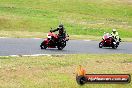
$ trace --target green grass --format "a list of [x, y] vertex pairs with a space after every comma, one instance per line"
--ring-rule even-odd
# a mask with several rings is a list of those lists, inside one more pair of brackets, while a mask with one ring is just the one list
[[130, 88], [132, 87], [132, 83], [128, 84], [89, 84], [81, 86], [80, 86], [76, 83], [75, 79], [76, 73], [75, 75], [76, 69], [79, 65], [83, 65], [83, 66], [86, 70], [88, 74], [93, 74], [91, 73], [100, 74], [130, 74], [132, 77], [132, 55], [130, 54], [105, 54], [107, 55], [101, 54], [103, 55], [95, 54], [90, 54], [86, 55], [84, 54], [82, 55], [64, 55], [60, 56], [56, 55], [50, 56], [28, 57], [0, 57], [0, 87], [3, 88], [54, 88], [52, 87], [57, 88]]
[[[82, 35], [101, 36], [105, 32], [111, 32], [112, 28], [116, 28], [119, 32], [120, 36], [124, 38], [131, 38], [132, 36], [132, 2], [129, 0], [79, 0], [0, 0], [0, 32], [6, 31], [10, 31], [12, 32], [16, 31], [21, 32], [32, 32], [37, 32], [46, 33], [49, 31], [50, 27], [54, 28], [58, 26], [58, 24], [62, 22], [65, 26], [67, 31], [70, 35]], [[20, 35], [15, 34], [18, 36]]]

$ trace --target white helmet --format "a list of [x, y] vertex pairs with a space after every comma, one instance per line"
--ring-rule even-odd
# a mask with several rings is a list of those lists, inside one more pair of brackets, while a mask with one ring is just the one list
[[116, 32], [116, 29], [111, 30], [114, 32]]

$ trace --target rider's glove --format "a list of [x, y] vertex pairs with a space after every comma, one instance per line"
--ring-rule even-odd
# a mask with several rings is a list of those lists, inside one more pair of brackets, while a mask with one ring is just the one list
[[53, 32], [51, 29], [50, 32]]

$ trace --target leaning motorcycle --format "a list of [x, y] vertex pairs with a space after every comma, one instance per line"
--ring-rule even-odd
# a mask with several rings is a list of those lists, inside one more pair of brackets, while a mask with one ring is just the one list
[[114, 38], [110, 35], [109, 34], [105, 34], [102, 39], [102, 40], [99, 44], [99, 48], [106, 47], [113, 47], [111, 48], [116, 49], [119, 45], [120, 42], [118, 42], [114, 39], [116, 38]]
[[44, 40], [41, 44], [41, 46], [40, 44], [41, 49], [52, 48], [58, 48], [58, 50], [62, 50], [66, 45], [66, 44], [69, 39], [69, 35], [68, 34], [64, 37], [66, 38], [59, 36], [59, 35], [54, 33], [50, 31], [47, 35], [47, 38], [45, 39]]

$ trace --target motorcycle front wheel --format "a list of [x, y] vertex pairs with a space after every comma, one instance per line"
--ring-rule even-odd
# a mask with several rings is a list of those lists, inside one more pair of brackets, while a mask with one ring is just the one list
[[103, 43], [101, 41], [99, 44], [99, 48], [102, 48], [103, 47]]
[[47, 47], [44, 43], [43, 41], [40, 46], [42, 50], [43, 49], [46, 49]]

